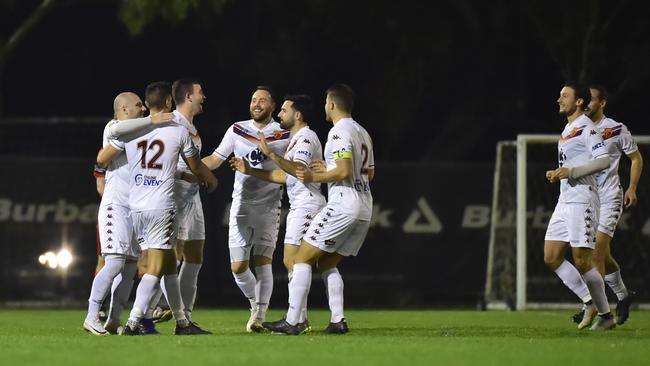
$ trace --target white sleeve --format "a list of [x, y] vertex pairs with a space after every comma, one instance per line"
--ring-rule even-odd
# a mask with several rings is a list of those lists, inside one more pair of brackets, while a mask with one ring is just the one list
[[151, 123], [151, 117], [145, 117], [139, 118], [126, 120], [111, 124], [109, 128], [108, 135], [108, 139], [121, 139], [125, 135], [133, 133], [138, 131], [150, 125]]
[[626, 125], [622, 125], [622, 128], [620, 138], [620, 142], [622, 151], [627, 155], [636, 152], [638, 149], [636, 142], [630, 132]]
[[223, 160], [227, 160], [228, 157], [234, 152], [234, 148], [235, 142], [233, 128], [234, 125], [231, 125], [227, 130], [221, 142], [218, 147], [214, 150], [213, 154], [216, 155]]
[[308, 166], [312, 161], [314, 155], [317, 155], [315, 150], [318, 149], [318, 144], [308, 137], [305, 137], [296, 143], [295, 151], [293, 157], [293, 161], [302, 163]]
[[181, 136], [181, 151], [182, 155], [186, 158], [190, 157], [195, 156], [198, 154], [198, 150], [194, 144], [191, 138], [187, 129], [183, 127], [183, 132]]
[[373, 142], [369, 135], [368, 138], [370, 143], [368, 147], [368, 168], [374, 168], [375, 164], [374, 159], [374, 153]]

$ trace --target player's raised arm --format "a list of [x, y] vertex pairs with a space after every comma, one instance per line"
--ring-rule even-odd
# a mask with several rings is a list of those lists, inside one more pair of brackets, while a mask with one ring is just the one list
[[[263, 153], [277, 164], [280, 169], [289, 174], [296, 176], [296, 169], [299, 167], [304, 167], [309, 164], [307, 164], [295, 161], [291, 161], [286, 159], [272, 151], [268, 145], [264, 133], [258, 131], [258, 136], [260, 140], [259, 146]], [[286, 176], [285, 179], [286, 182]]]
[[286, 184], [286, 174], [284, 171], [276, 169], [275, 170], [253, 169], [244, 159], [236, 157], [232, 157], [229, 161], [230, 166], [234, 171], [238, 171], [243, 174], [250, 175], [263, 180], [278, 184]]

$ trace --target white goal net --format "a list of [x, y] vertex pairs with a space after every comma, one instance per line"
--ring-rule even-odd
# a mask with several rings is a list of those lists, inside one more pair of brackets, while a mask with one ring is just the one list
[[[559, 184], [549, 184], [545, 178], [545, 171], [557, 168], [557, 147], [558, 135], [519, 135], [517, 141], [502, 141], [498, 143], [495, 167], [491, 226], [485, 292], [485, 301], [487, 308], [525, 309], [530, 308], [577, 307], [581, 302], [545, 265], [543, 259], [543, 246], [546, 227], [558, 198]], [[612, 254], [620, 264], [624, 282], [628, 288], [637, 291], [639, 300], [650, 304], [650, 184], [646, 184], [649, 171], [645, 171], [637, 188], [638, 206], [624, 211], [612, 243]], [[640, 151], [646, 160], [650, 159], [650, 136], [635, 136]], [[623, 156], [619, 172], [625, 190], [629, 181], [629, 159]], [[610, 300], [615, 299], [607, 288]], [[570, 251], [566, 252], [570, 261]]]

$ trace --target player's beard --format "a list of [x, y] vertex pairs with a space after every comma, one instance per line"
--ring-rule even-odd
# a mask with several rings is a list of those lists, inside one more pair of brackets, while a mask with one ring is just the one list
[[268, 111], [264, 111], [256, 118], [253, 112], [251, 110], [250, 114], [252, 119], [256, 122], [261, 123], [266, 121], [270, 117], [271, 113], [271, 112], [267, 110]]
[[294, 127], [295, 123], [296, 122], [292, 119], [290, 120], [281, 120], [281, 127], [286, 130], [290, 130]]

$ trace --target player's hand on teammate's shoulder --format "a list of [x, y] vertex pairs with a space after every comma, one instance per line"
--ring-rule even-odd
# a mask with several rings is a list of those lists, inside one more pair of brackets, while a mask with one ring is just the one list
[[313, 172], [322, 173], [326, 172], [326, 165], [324, 161], [322, 160], [315, 160], [310, 163], [309, 167]]
[[238, 171], [241, 173], [246, 174], [250, 174], [250, 166], [244, 159], [237, 157], [232, 157], [229, 161], [230, 166], [233, 171]]
[[161, 124], [173, 121], [175, 117], [173, 113], [165, 113], [162, 112], [151, 115], [151, 118], [152, 124]]
[[263, 132], [259, 131], [261, 132], [258, 132], [258, 136], [260, 141], [258, 145], [262, 151], [266, 156], [270, 156], [272, 152], [268, 145], [267, 141]]
[[302, 182], [305, 183], [309, 183], [313, 181], [313, 173], [308, 167], [300, 166], [296, 168], [296, 178]]

